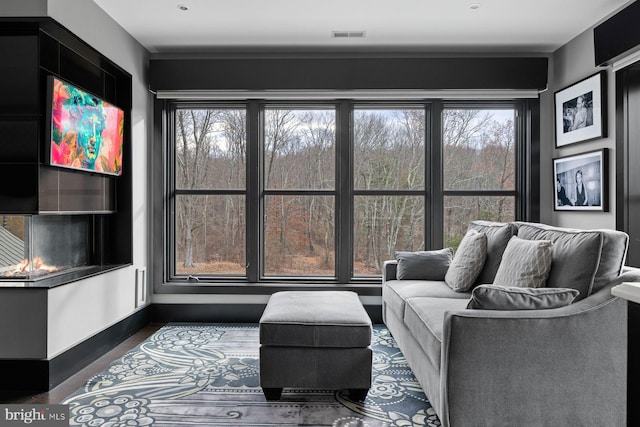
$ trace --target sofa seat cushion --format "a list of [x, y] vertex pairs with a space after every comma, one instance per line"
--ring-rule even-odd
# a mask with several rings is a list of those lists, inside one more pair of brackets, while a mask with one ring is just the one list
[[404, 319], [406, 299], [417, 297], [450, 298], [468, 301], [471, 296], [470, 292], [463, 293], [454, 291], [442, 281], [404, 280], [392, 280], [384, 283], [382, 291], [382, 296], [385, 303], [396, 315], [400, 319]]
[[405, 312], [404, 321], [405, 324], [434, 366], [440, 366], [441, 356], [441, 344], [444, 319], [444, 315], [446, 311], [460, 310], [465, 310], [469, 300], [458, 298], [443, 298], [418, 297], [408, 299]]

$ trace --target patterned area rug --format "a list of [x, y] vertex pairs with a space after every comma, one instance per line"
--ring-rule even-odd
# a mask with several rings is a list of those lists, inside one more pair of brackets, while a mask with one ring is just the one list
[[373, 366], [373, 383], [365, 402], [351, 401], [347, 392], [285, 388], [281, 401], [266, 401], [259, 386], [258, 325], [217, 325], [195, 324], [172, 324], [163, 327], [136, 348], [111, 364], [108, 369], [92, 378], [79, 390], [62, 402], [69, 405], [71, 425], [114, 427], [119, 426], [403, 426], [440, 426], [440, 422], [387, 328], [374, 326], [372, 345], [374, 351]]

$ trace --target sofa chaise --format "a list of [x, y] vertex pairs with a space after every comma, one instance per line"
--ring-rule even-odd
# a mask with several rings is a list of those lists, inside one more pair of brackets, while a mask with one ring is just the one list
[[[611, 230], [577, 230], [524, 222], [502, 223], [472, 220], [467, 234], [447, 266], [447, 250], [423, 252], [432, 259], [424, 272], [402, 269], [402, 278], [397, 278], [401, 268], [416, 265], [405, 263], [402, 257], [385, 262], [383, 277], [383, 318], [445, 427], [502, 426], [621, 426], [626, 425], [627, 379], [627, 302], [611, 295], [611, 288], [623, 281], [640, 281], [639, 270], [624, 266], [629, 237], [623, 232]], [[454, 264], [460, 264], [458, 253], [473, 232], [473, 237], [481, 236], [485, 245], [480, 270], [469, 289], [457, 289], [445, 280], [452, 274]], [[512, 258], [523, 258], [526, 252], [512, 245], [512, 241], [521, 244], [536, 245], [543, 257], [550, 257], [546, 269], [542, 267], [543, 282], [540, 288], [522, 287], [518, 273], [508, 269]], [[498, 285], [496, 275], [501, 275], [501, 284], [517, 284], [518, 288]]]

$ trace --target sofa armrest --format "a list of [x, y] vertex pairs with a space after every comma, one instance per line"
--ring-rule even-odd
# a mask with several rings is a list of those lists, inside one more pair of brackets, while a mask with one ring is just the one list
[[382, 279], [383, 283], [390, 280], [396, 280], [397, 266], [397, 260], [387, 260], [383, 262]]
[[626, 422], [627, 310], [624, 300], [610, 296], [610, 286], [597, 294], [570, 306], [552, 310], [518, 311], [460, 310], [445, 313], [442, 340], [441, 382], [440, 386], [442, 403], [439, 414], [445, 426], [459, 426], [472, 425], [480, 419], [484, 425], [622, 425]]

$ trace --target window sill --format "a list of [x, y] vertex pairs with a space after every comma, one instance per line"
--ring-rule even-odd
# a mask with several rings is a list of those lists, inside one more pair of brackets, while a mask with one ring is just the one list
[[245, 295], [249, 294], [258, 295], [269, 295], [279, 291], [320, 291], [335, 290], [352, 291], [361, 296], [381, 296], [382, 288], [381, 283], [354, 283], [346, 284], [324, 283], [225, 283], [202, 282], [198, 283], [164, 283], [156, 287], [153, 291], [157, 294], [234, 294]]

